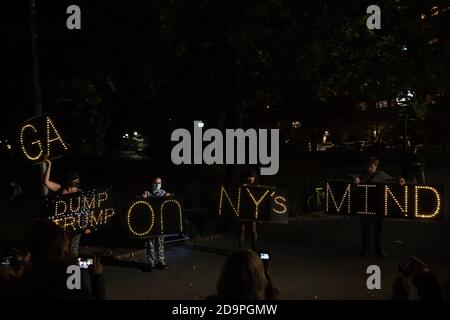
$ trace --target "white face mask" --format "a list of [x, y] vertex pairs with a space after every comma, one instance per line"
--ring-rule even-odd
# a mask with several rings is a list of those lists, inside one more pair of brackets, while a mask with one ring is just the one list
[[160, 190], [161, 188], [161, 183], [153, 183], [152, 186], [152, 190], [155, 191]]

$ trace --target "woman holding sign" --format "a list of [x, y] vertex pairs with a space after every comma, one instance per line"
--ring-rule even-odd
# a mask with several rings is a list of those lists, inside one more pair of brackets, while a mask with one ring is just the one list
[[[67, 171], [64, 181], [62, 185], [58, 183], [54, 182], [50, 180], [50, 176], [52, 163], [49, 159], [45, 158], [44, 160], [47, 166], [44, 176], [44, 183], [47, 188], [56, 194], [57, 197], [63, 195], [72, 193], [81, 192], [81, 189], [79, 188], [80, 182], [80, 177], [78, 173], [74, 171]], [[73, 233], [69, 235], [70, 237], [70, 245], [71, 253], [73, 258], [77, 258], [79, 254], [79, 245], [81, 237], [81, 233]], [[91, 233], [90, 229], [86, 229], [83, 233], [87, 234]]]

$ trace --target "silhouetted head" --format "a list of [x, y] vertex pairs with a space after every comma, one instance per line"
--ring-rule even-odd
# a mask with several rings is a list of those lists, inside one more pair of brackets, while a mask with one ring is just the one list
[[370, 158], [369, 158], [366, 164], [366, 169], [369, 174], [373, 174], [377, 172], [379, 164], [379, 160], [377, 158], [373, 157], [372, 157]]
[[227, 259], [222, 268], [217, 287], [218, 294], [221, 299], [257, 300], [264, 300], [266, 289], [268, 285], [263, 263], [257, 254], [250, 250], [240, 250], [232, 253]]
[[248, 184], [256, 184], [257, 176], [257, 174], [255, 170], [253, 169], [248, 169], [247, 171], [246, 169], [245, 179], [245, 183]]
[[42, 220], [37, 222], [33, 227], [31, 237], [31, 258], [33, 263], [51, 264], [67, 262], [70, 258], [69, 247], [69, 241], [64, 232], [64, 230], [51, 220]]
[[80, 175], [77, 173], [79, 172], [73, 171], [71, 170], [66, 173], [64, 181], [64, 188], [68, 190], [69, 193], [78, 192], [79, 187], [80, 183]]
[[157, 191], [157, 190], [161, 189], [162, 185], [162, 179], [159, 177], [155, 177], [152, 182], [152, 189], [153, 191]]

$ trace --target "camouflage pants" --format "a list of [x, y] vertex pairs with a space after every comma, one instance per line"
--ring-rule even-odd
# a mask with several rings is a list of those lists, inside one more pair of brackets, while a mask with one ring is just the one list
[[164, 253], [164, 237], [156, 237], [146, 240], [145, 244], [148, 264], [152, 267], [155, 267], [156, 261], [157, 259], [162, 265], [166, 265]]
[[81, 234], [77, 234], [73, 235], [70, 241], [70, 251], [72, 258], [78, 258], [79, 254], [79, 247], [81, 236]]

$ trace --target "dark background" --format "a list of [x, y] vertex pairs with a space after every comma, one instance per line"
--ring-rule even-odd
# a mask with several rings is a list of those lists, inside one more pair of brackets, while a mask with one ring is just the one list
[[[59, 182], [68, 168], [76, 168], [81, 174], [83, 188], [112, 185], [126, 201], [148, 188], [153, 176], [162, 176], [165, 190], [185, 196], [187, 208], [195, 210], [216, 210], [219, 187], [222, 183], [238, 183], [243, 173], [245, 166], [174, 166], [170, 159], [170, 134], [176, 128], [192, 128], [193, 120], [204, 120], [205, 127], [228, 128], [278, 128], [281, 132], [280, 170], [278, 175], [262, 177], [261, 183], [287, 189], [291, 215], [306, 213], [306, 199], [323, 181], [359, 171], [361, 160], [371, 155], [382, 158], [382, 168], [392, 175], [400, 175], [403, 158], [402, 142], [406, 115], [410, 142], [422, 144], [428, 165], [448, 164], [449, 122], [450, 53], [449, 46], [449, 1], [378, 1], [382, 14], [382, 30], [367, 30], [366, 23], [368, 1], [228, 1], [220, 0], [132, 1], [62, 1], [36, 0], [36, 22], [43, 110], [61, 117], [65, 134], [72, 147], [66, 157], [54, 161], [52, 179]], [[29, 9], [28, 1], [8, 1], [1, 12], [2, 69], [0, 134], [2, 140], [14, 141], [14, 133], [23, 121], [35, 115]], [[39, 199], [39, 169], [22, 160], [16, 144], [12, 143], [12, 150], [1, 149], [3, 183], [12, 179], [21, 183], [26, 199]], [[124, 145], [122, 136], [137, 130], [148, 143], [141, 156], [135, 159], [123, 156]], [[81, 30], [68, 30], [66, 8], [74, 3], [81, 7]], [[315, 145], [321, 142], [324, 131], [329, 131], [335, 148], [326, 152], [315, 152]], [[343, 142], [366, 140], [372, 145], [361, 152], [344, 148]], [[415, 95], [404, 104], [395, 103], [397, 98], [405, 96], [409, 90]], [[376, 128], [380, 138], [374, 141], [371, 135]], [[300, 129], [291, 126], [296, 120], [301, 123]]]

